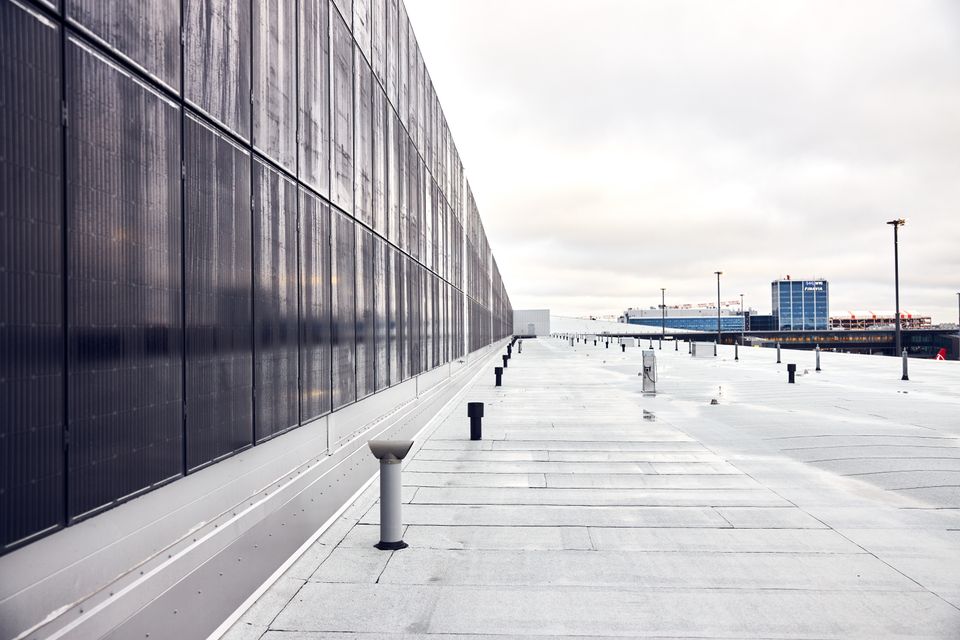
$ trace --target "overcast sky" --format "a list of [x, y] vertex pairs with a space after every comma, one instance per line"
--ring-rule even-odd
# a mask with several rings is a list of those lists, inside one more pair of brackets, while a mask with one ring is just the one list
[[825, 277], [831, 284], [831, 314], [852, 310], [893, 311], [893, 233], [884, 221], [905, 216], [900, 245], [901, 309], [955, 323], [960, 285], [960, 0], [795, 0], [720, 1], [406, 0], [411, 20], [464, 164], [515, 309], [549, 307], [555, 314], [616, 314], [628, 306], [659, 305], [660, 287], [667, 287], [667, 303], [703, 303], [716, 299], [714, 270], [723, 270], [723, 300], [745, 294], [748, 306], [770, 313], [770, 281], [782, 275]]

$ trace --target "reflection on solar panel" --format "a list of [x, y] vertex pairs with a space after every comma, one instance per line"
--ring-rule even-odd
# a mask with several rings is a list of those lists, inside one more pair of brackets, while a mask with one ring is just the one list
[[0, 360], [0, 434], [4, 441], [0, 490], [0, 549], [8, 551], [43, 533], [65, 526], [504, 337], [511, 329], [512, 311], [459, 157], [402, 2], [365, 2], [240, 3], [227, 0], [164, 0], [116, 9], [114, 1], [72, 0], [62, 14], [9, 0], [0, 3], [3, 86], [17, 89], [0, 106], [5, 247], [0, 274], [0, 344], [12, 345]]

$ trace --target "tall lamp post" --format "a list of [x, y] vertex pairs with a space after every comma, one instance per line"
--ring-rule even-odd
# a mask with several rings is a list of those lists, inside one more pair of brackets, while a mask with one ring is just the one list
[[746, 321], [746, 317], [744, 313], [744, 295], [742, 292], [740, 295], [741, 327], [741, 345], [744, 344], [744, 338]]
[[717, 277], [717, 343], [719, 344], [721, 341], [721, 325], [720, 302], [720, 276], [722, 275], [722, 271], [716, 271], [715, 273]]
[[662, 300], [661, 304], [662, 316], [662, 337], [665, 337], [665, 288], [661, 287]]
[[901, 355], [901, 325], [899, 301], [899, 278], [898, 255], [898, 229], [905, 224], [905, 220], [901, 218], [888, 221], [886, 224], [893, 226], [894, 239], [895, 278], [895, 356]]

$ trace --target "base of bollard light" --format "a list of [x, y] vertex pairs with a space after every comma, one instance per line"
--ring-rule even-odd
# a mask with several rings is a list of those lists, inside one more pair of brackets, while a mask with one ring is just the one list
[[909, 380], [908, 376], [902, 376], [901, 380], [904, 381], [909, 381]]
[[402, 540], [398, 541], [392, 542], [385, 542], [381, 541], [377, 543], [374, 547], [380, 550], [398, 550], [408, 548], [409, 545]]

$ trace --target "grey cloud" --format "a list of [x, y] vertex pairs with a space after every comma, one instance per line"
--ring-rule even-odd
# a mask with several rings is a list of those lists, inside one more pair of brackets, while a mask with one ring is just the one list
[[743, 292], [756, 308], [769, 310], [769, 280], [786, 273], [830, 278], [833, 308], [892, 308], [892, 248], [887, 218], [905, 216], [901, 260], [904, 306], [943, 321], [956, 319], [956, 291], [960, 290], [960, 43], [960, 4], [951, 0], [619, 1], [503, 0], [408, 0], [409, 11], [464, 160], [515, 307], [548, 306], [567, 313], [615, 313], [630, 305], [659, 303], [659, 286], [666, 286], [675, 302], [705, 302], [715, 296], [712, 271], [724, 269], [724, 291]]

